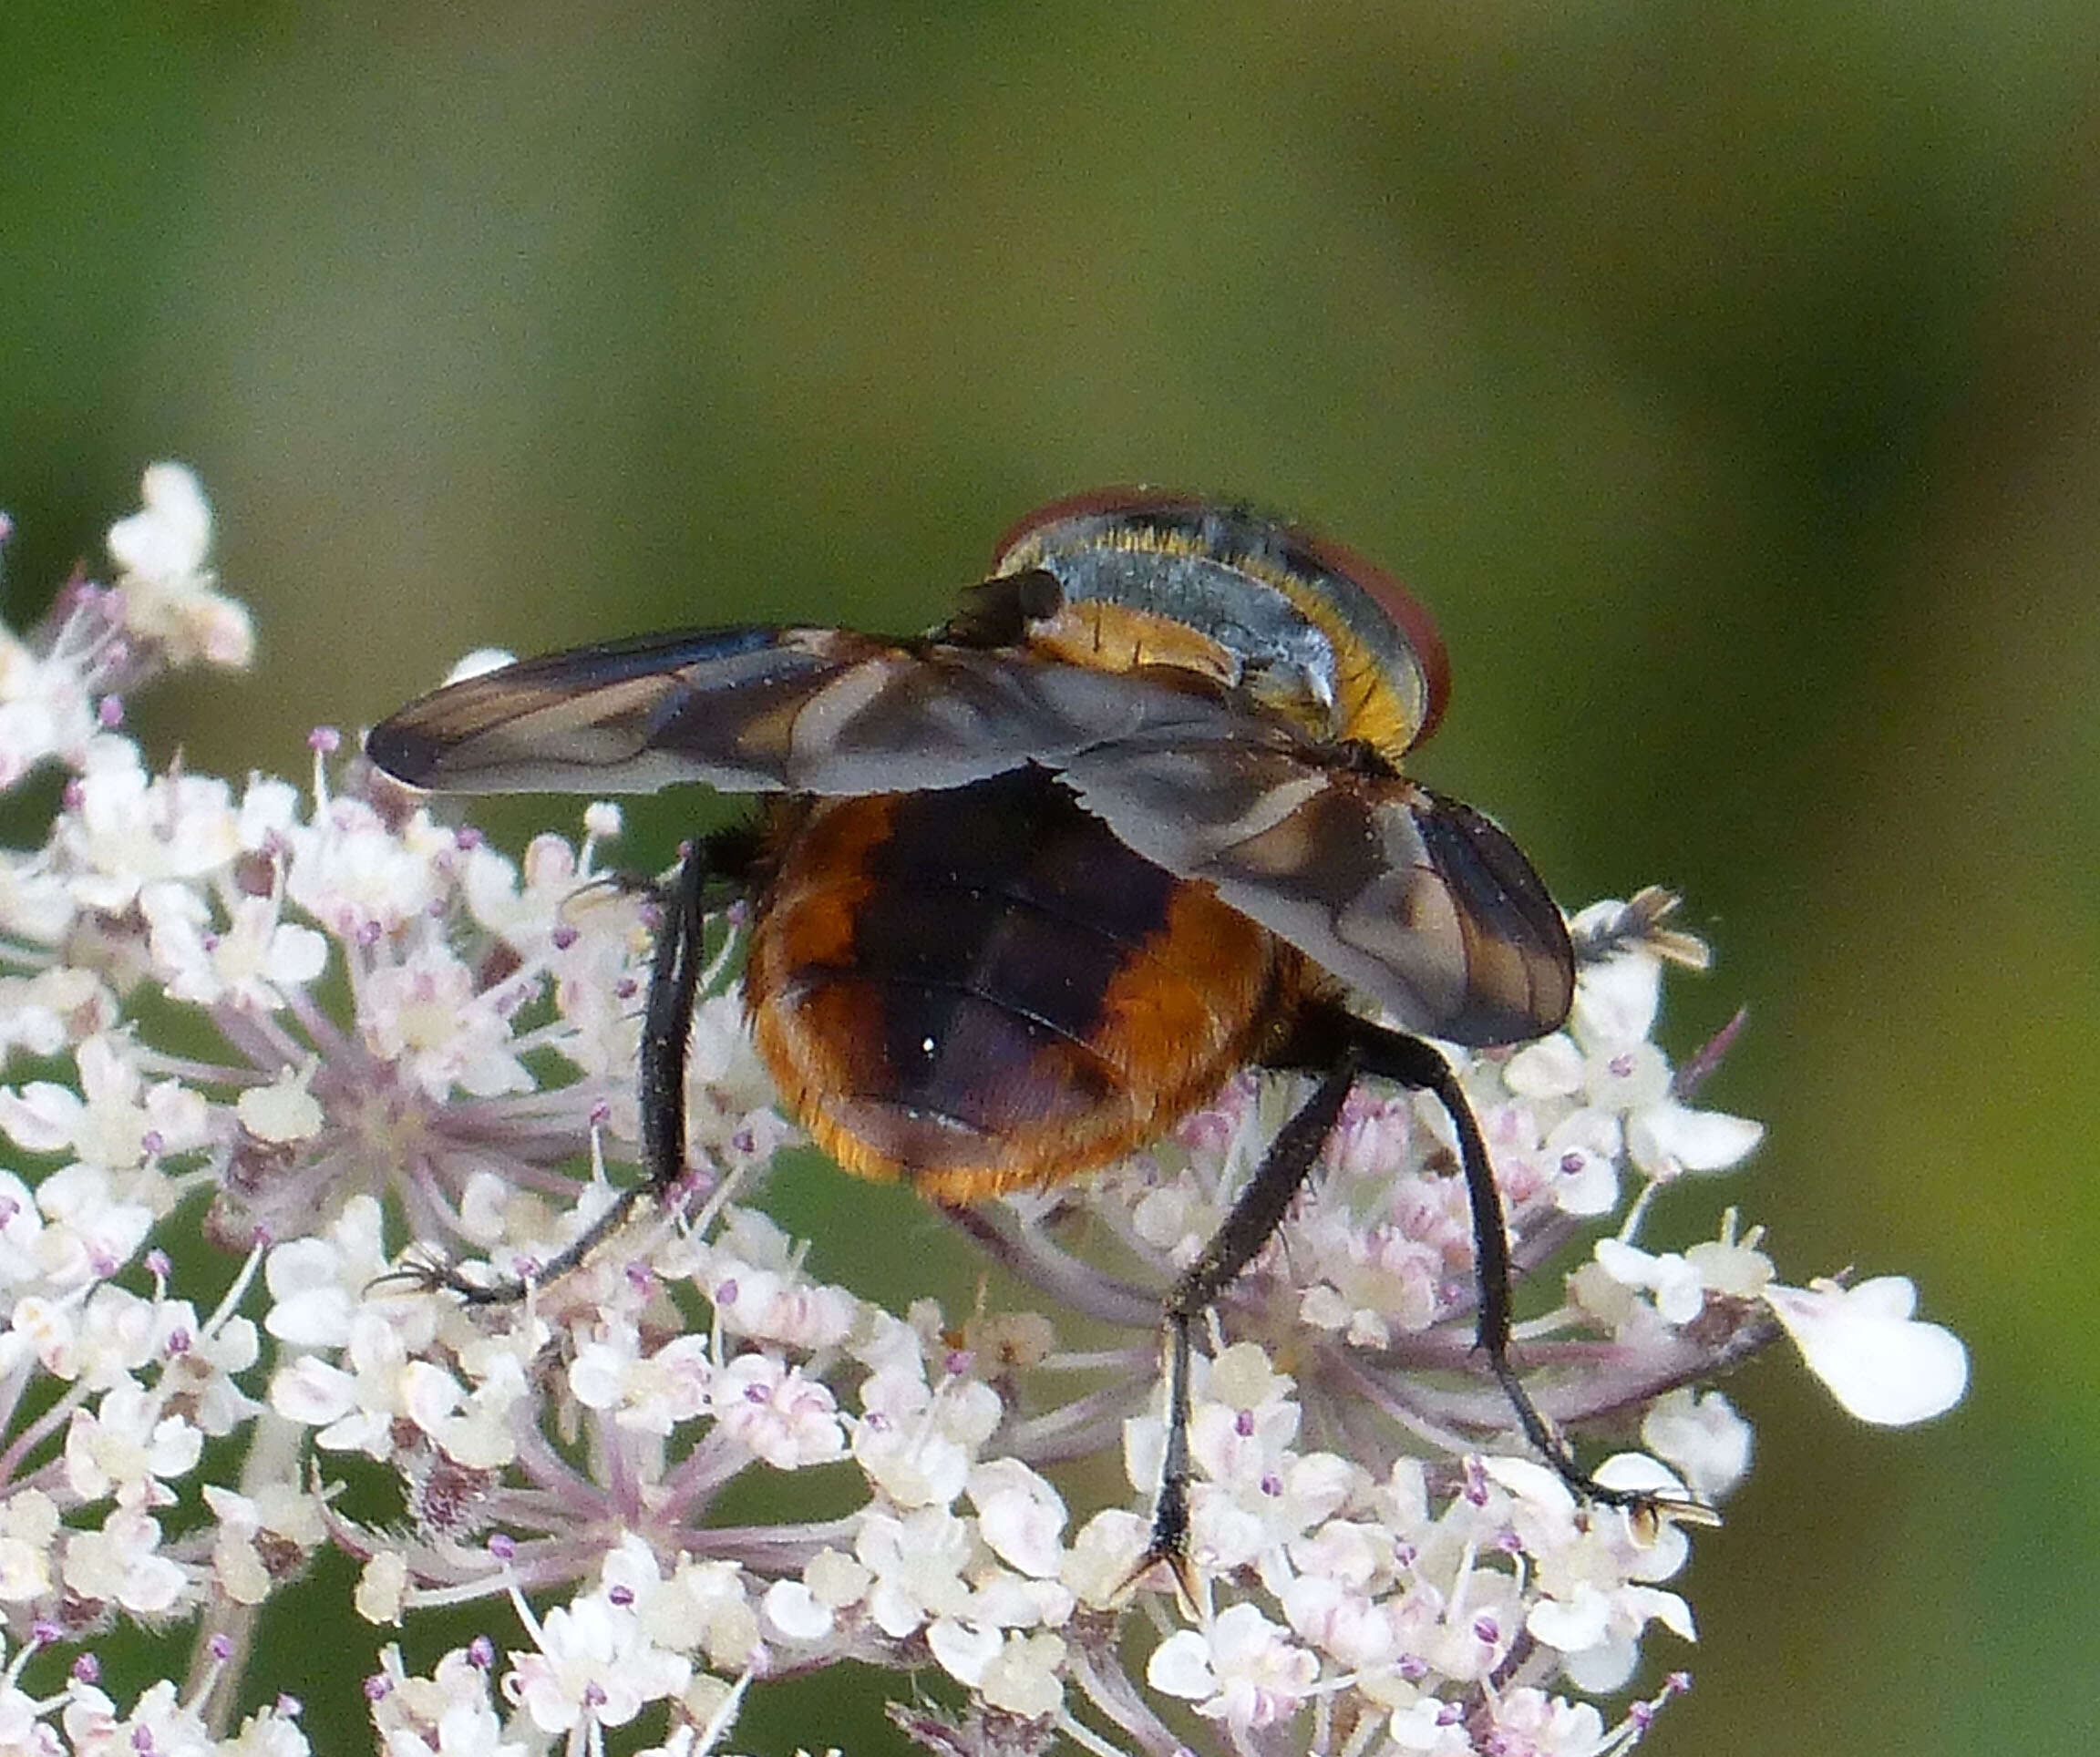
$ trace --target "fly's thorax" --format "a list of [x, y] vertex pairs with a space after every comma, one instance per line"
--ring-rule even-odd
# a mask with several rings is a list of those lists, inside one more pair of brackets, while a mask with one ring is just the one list
[[1056, 603], [1025, 624], [1028, 644], [1070, 663], [1123, 671], [1143, 664], [1175, 664], [1244, 690], [1323, 742], [1359, 741], [1394, 759], [1426, 735], [1442, 711], [1446, 674], [1443, 647], [1428, 618], [1389, 576], [1352, 552], [1291, 526], [1237, 509], [1121, 490], [1047, 508], [1010, 535], [996, 561], [998, 577], [1037, 575], [1055, 581]]

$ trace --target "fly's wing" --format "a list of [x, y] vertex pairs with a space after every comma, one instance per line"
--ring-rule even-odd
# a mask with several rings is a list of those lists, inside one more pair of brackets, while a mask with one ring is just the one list
[[1063, 771], [1083, 803], [1134, 850], [1178, 875], [1210, 883], [1223, 899], [1388, 1010], [1404, 1028], [1473, 1046], [1526, 1041], [1560, 1027], [1572, 1001], [1575, 960], [1562, 917], [1526, 858], [1488, 817], [1401, 777], [1327, 765], [1317, 748], [1295, 743], [1282, 730], [1242, 723], [1236, 735], [1216, 743], [1153, 744], [1149, 739], [1077, 755]]
[[842, 630], [746, 628], [643, 637], [525, 660], [444, 687], [392, 714], [369, 733], [365, 749], [377, 766], [417, 787], [468, 793], [527, 791], [644, 792], [696, 781], [727, 791], [849, 795], [952, 788], [1035, 762], [1056, 768], [1076, 753], [1133, 740], [1221, 739], [1237, 712], [1216, 690], [1086, 670], [1018, 652], [890, 642]]
[[366, 750], [378, 766], [416, 786], [473, 793], [524, 791], [641, 792], [695, 780], [726, 791], [852, 795], [958, 787], [1033, 762], [1059, 772], [1120, 841], [1172, 873], [1211, 884], [1223, 899], [1385, 1007], [1405, 1027], [1471, 1045], [1522, 1041], [1558, 1027], [1571, 1000], [1574, 959], [1560, 915], [1523, 856], [1489, 819], [1397, 776], [1354, 769], [1243, 696], [1171, 667], [1114, 674], [1013, 650], [897, 642], [837, 630], [752, 628], [646, 637], [527, 660], [443, 688], [393, 714], [369, 734]]

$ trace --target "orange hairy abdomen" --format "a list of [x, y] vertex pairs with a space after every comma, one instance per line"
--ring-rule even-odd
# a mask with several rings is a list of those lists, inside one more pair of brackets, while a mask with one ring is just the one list
[[790, 808], [752, 933], [746, 982], [757, 1043], [800, 1122], [845, 1168], [867, 1176], [902, 1177], [938, 1200], [961, 1201], [1087, 1172], [1158, 1136], [1213, 1094], [1272, 1027], [1302, 961], [1199, 884], [1178, 879], [1127, 850], [1044, 771], [1024, 769], [957, 790], [800, 802]]

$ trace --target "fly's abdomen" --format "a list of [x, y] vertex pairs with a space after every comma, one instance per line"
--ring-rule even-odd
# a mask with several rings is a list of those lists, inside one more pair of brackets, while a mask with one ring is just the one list
[[800, 1121], [846, 1168], [872, 1176], [902, 1176], [940, 1199], [961, 1200], [1092, 1169], [1167, 1130], [1238, 1066], [1273, 1009], [1282, 956], [1271, 937], [1212, 896], [1133, 855], [1044, 772], [1024, 770], [958, 790], [811, 802], [784, 846], [753, 932], [746, 981], [757, 1043]]

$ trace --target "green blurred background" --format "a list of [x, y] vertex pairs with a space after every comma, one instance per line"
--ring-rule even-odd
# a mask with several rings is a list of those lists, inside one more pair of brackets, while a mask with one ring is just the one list
[[[528, 648], [653, 626], [773, 615], [908, 629], [932, 622], [1014, 515], [1067, 489], [1128, 478], [1239, 492], [1302, 514], [1395, 568], [1436, 607], [1456, 657], [1457, 701], [1424, 774], [1501, 816], [1569, 902], [1669, 880], [1722, 954], [1717, 974], [1675, 991], [1680, 1050], [1746, 1002], [1751, 1028], [1709, 1096], [1772, 1125], [1749, 1174], [1665, 1202], [1653, 1238], [1688, 1238], [1741, 1198], [1790, 1273], [1906, 1271], [1974, 1350], [1974, 1390], [1952, 1418], [1893, 1435], [1852, 1425], [1789, 1361], [1755, 1365], [1728, 1387], [1759, 1428], [1759, 1468], [1690, 1577], [1701, 1625], [1693, 1690], [1651, 1742], [1657, 1753], [2090, 1752], [2100, 1721], [2095, 996], [2100, 627], [2100, 13], [2088, 4], [1372, 3], [283, 5], [7, 0], [0, 14], [0, 499], [15, 515], [8, 613], [17, 620], [132, 500], [147, 459], [192, 462], [219, 507], [222, 577], [257, 608], [264, 660], [252, 679], [181, 683], [142, 706], [146, 734], [203, 769], [300, 771], [309, 724], [369, 722], [480, 642]], [[309, 1699], [322, 1748], [355, 1749], [362, 1656], [281, 1624], [271, 1646]], [[756, 1710], [746, 1743], [891, 1743], [808, 1695]], [[664, 858], [683, 821], [676, 805], [637, 811], [631, 857]], [[574, 822], [572, 803], [526, 802], [501, 823]], [[797, 1224], [861, 1193], [817, 1178]], [[921, 1291], [922, 1270], [890, 1261], [878, 1291]]]

